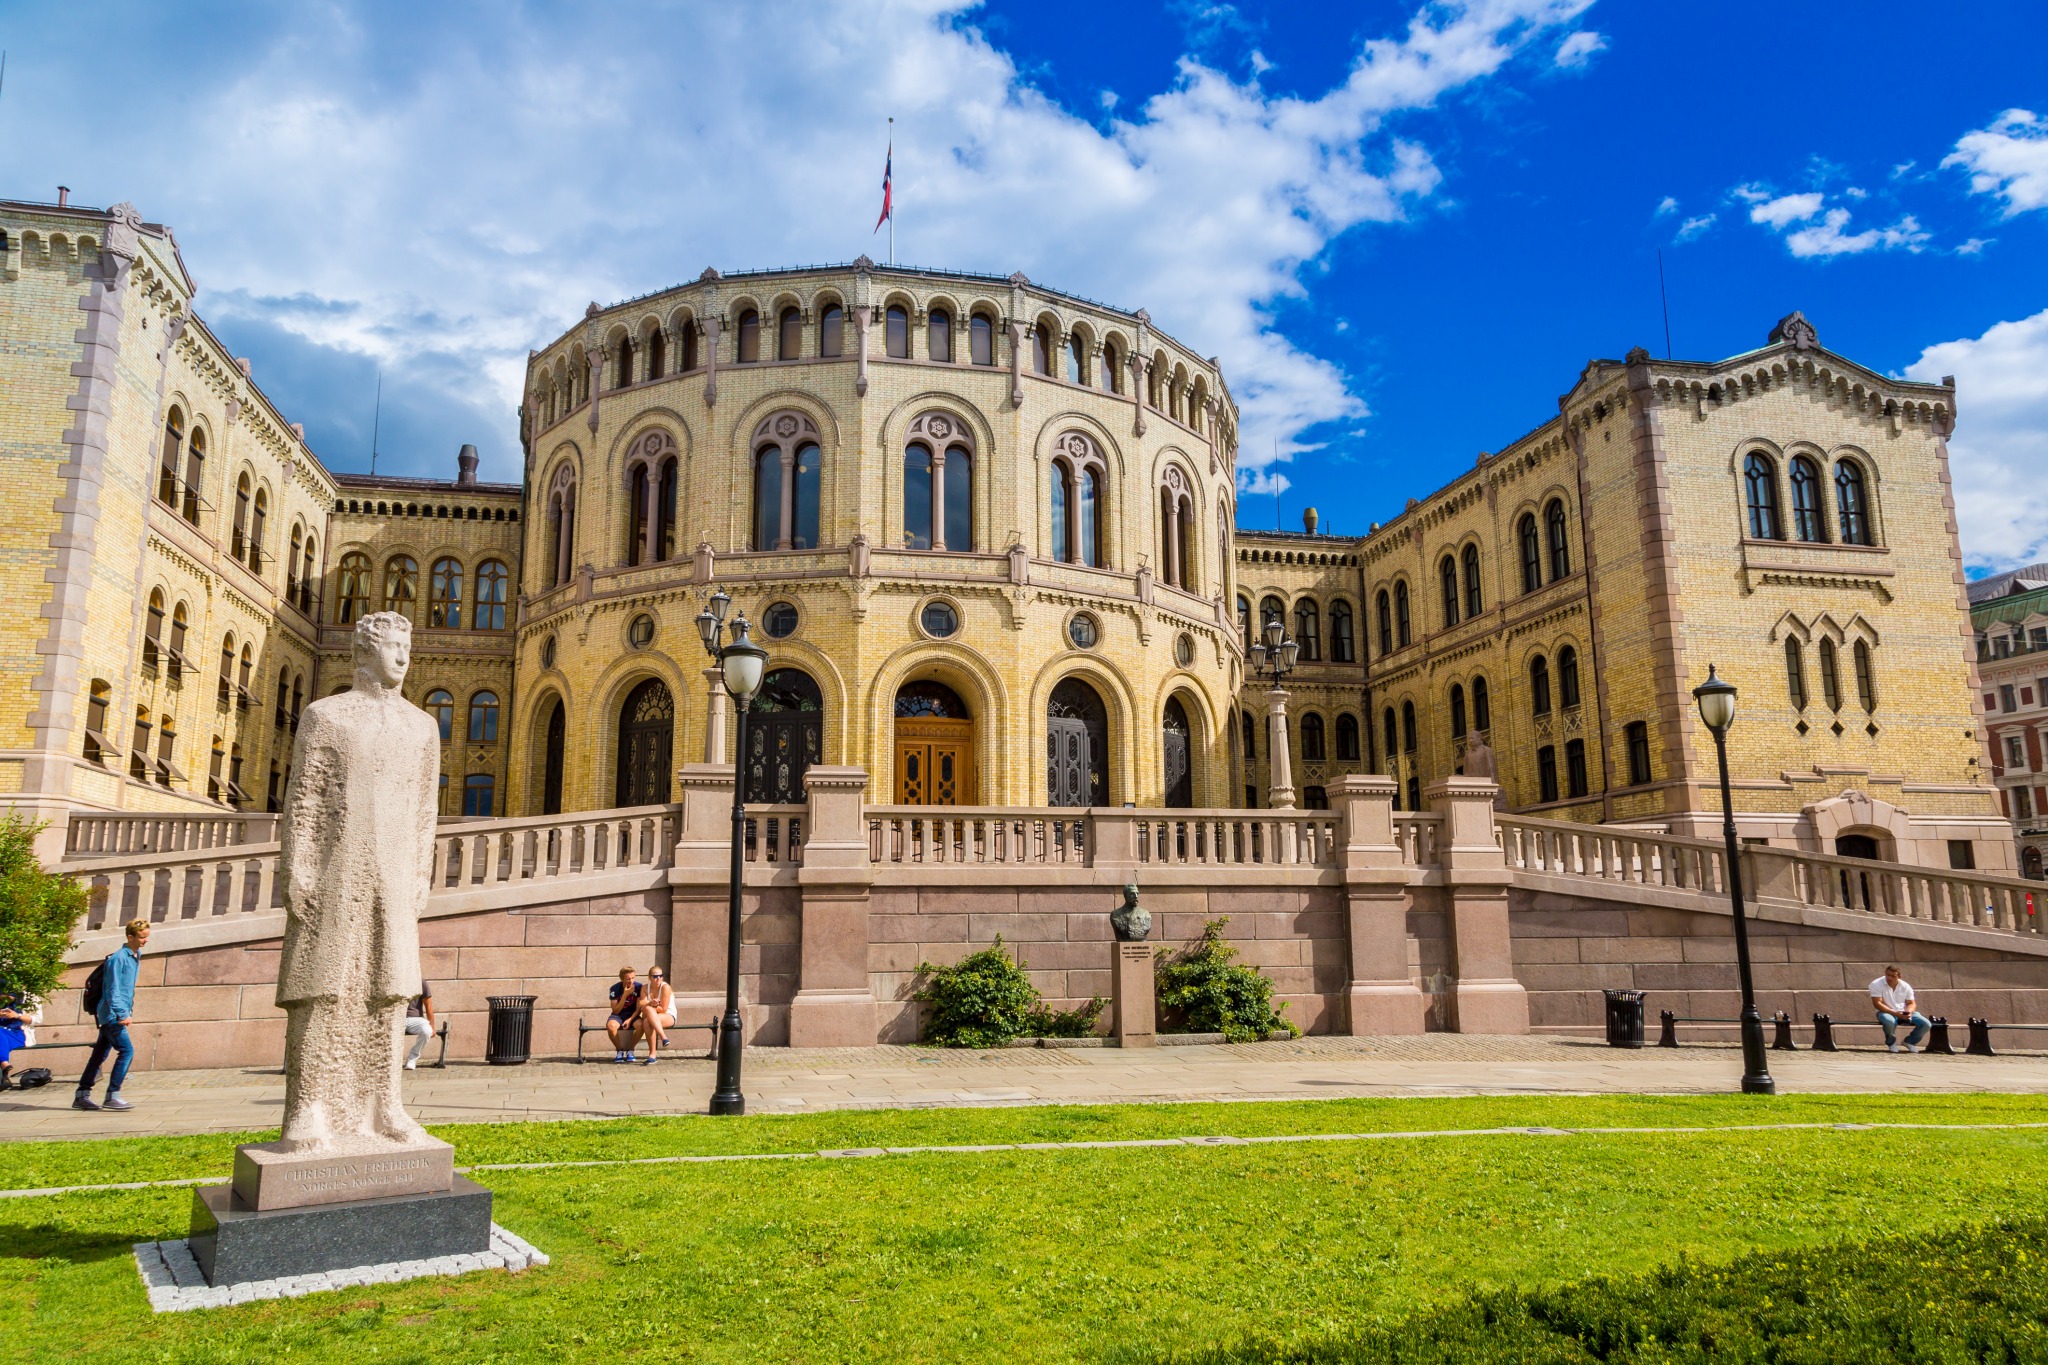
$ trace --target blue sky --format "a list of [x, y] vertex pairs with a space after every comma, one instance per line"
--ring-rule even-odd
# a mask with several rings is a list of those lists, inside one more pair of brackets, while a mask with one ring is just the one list
[[89, 43], [60, 6], [0, 10], [9, 71], [0, 109], [0, 194], [104, 204], [126, 199], [173, 228], [202, 289], [198, 307], [335, 469], [366, 467], [376, 376], [384, 377], [380, 470], [447, 475], [461, 441], [482, 447], [487, 477], [517, 477], [515, 406], [526, 353], [604, 302], [724, 269], [881, 255], [873, 224], [886, 116], [897, 116], [898, 253], [906, 262], [1009, 273], [1136, 309], [1222, 362], [1244, 412], [1243, 525], [1294, 525], [1311, 502], [1332, 530], [1361, 531], [1547, 418], [1586, 360], [1664, 344], [1656, 255], [1663, 250], [1675, 354], [1712, 359], [1756, 346], [1779, 315], [1801, 308], [1829, 347], [1889, 374], [1959, 377], [1962, 421], [1953, 447], [1967, 556], [1978, 570], [2048, 557], [2048, 16], [2041, 3], [1862, 4], [1848, 23], [1835, 11], [1514, 0], [1431, 6], [878, 0], [854, 6], [266, 4], [102, 5]]

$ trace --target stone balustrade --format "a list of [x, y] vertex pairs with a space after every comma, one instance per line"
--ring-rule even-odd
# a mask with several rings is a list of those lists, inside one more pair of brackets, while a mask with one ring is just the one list
[[64, 855], [66, 860], [191, 851], [275, 841], [278, 818], [273, 814], [251, 814], [223, 811], [191, 814], [152, 812], [73, 813], [68, 822]]

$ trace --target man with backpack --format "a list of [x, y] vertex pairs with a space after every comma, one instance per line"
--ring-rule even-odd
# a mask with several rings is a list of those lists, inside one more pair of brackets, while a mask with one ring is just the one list
[[[112, 954], [89, 976], [84, 989], [84, 1006], [92, 1011], [100, 1030], [73, 1099], [73, 1108], [86, 1110], [126, 1110], [133, 1107], [120, 1093], [134, 1053], [126, 1028], [132, 1016], [139, 965], [139, 953], [149, 938], [151, 926], [147, 919], [137, 918], [126, 923], [126, 945]], [[97, 1103], [90, 1097], [101, 1067], [111, 1052], [115, 1058], [104, 1103]]]

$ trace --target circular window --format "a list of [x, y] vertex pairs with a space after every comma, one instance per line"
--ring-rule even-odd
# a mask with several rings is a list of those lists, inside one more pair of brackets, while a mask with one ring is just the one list
[[1174, 655], [1178, 664], [1182, 667], [1187, 667], [1191, 665], [1194, 659], [1195, 647], [1192, 637], [1188, 634], [1182, 633], [1176, 639], [1174, 649]]
[[642, 614], [633, 619], [628, 632], [629, 643], [636, 649], [644, 649], [650, 646], [654, 639], [656, 630], [654, 620], [650, 615]]
[[926, 633], [935, 638], [948, 638], [957, 632], [959, 625], [958, 613], [955, 607], [948, 602], [935, 600], [926, 604], [920, 615], [920, 624]]
[[541, 644], [539, 654], [541, 665], [545, 668], [552, 668], [555, 662], [556, 654], [556, 637], [551, 634], [544, 638]]
[[762, 624], [764, 632], [770, 639], [785, 639], [792, 635], [798, 627], [799, 614], [794, 605], [786, 602], [776, 602], [762, 612]]
[[1090, 649], [1098, 642], [1100, 635], [1099, 626], [1095, 618], [1086, 613], [1077, 613], [1068, 621], [1067, 632], [1069, 642], [1077, 649]]

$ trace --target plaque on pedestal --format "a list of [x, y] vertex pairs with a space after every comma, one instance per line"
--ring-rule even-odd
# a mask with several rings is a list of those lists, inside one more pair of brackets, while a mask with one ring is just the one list
[[283, 1143], [245, 1144], [236, 1149], [232, 1187], [235, 1194], [251, 1209], [259, 1211], [448, 1191], [454, 1178], [452, 1145], [428, 1136], [400, 1150], [382, 1145], [336, 1143], [335, 1148], [314, 1154], [281, 1150]]

